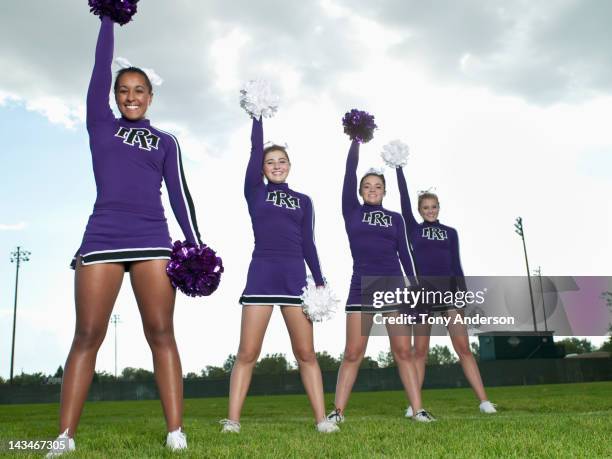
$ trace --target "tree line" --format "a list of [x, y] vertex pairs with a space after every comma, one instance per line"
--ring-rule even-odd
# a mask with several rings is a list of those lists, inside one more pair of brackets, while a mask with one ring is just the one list
[[[283, 353], [267, 354], [257, 362], [254, 371], [254, 375], [279, 375], [297, 371], [297, 362], [290, 362]], [[154, 375], [152, 371], [140, 368], [127, 367], [116, 377], [107, 371], [95, 372], [92, 382], [97, 383], [123, 381], [154, 381]], [[612, 335], [601, 347], [596, 349], [588, 339], [568, 338], [555, 342], [556, 346], [563, 350], [565, 354], [579, 354], [597, 351], [603, 351], [612, 352]], [[221, 366], [207, 366], [198, 373], [188, 372], [183, 379], [188, 380], [224, 379], [229, 377], [236, 358], [235, 354], [230, 354]], [[13, 385], [50, 384], [61, 383], [64, 369], [60, 365], [54, 375], [47, 375], [41, 372], [30, 374], [22, 373], [13, 377]], [[446, 345], [436, 345], [430, 348], [427, 365], [446, 365], [458, 362], [456, 355]], [[380, 352], [376, 359], [366, 355], [361, 363], [360, 368], [365, 369], [387, 368], [396, 366], [391, 350], [384, 352]], [[322, 371], [337, 371], [342, 361], [342, 353], [336, 358], [325, 351], [315, 353]], [[470, 347], [477, 361], [479, 357], [479, 348], [478, 343], [473, 342]], [[8, 381], [0, 377], [0, 384], [8, 384]]]

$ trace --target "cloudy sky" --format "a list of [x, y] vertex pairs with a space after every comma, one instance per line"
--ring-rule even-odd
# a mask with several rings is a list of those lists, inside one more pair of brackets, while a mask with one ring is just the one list
[[[351, 260], [340, 212], [340, 190], [348, 142], [339, 123], [343, 113], [354, 106], [372, 112], [380, 128], [374, 140], [362, 148], [361, 171], [380, 164], [379, 153], [383, 144], [399, 137], [412, 147], [406, 174], [411, 192], [435, 186], [442, 202], [441, 220], [459, 230], [464, 271], [473, 275], [519, 275], [525, 273], [522, 245], [513, 231], [514, 218], [523, 216], [531, 264], [549, 275], [610, 275], [612, 222], [612, 130], [608, 124], [612, 110], [612, 32], [606, 19], [612, 15], [612, 5], [605, 1], [550, 0], [546, 2], [362, 0], [278, 1], [180, 1], [142, 0], [134, 22], [117, 29], [115, 56], [125, 57], [135, 65], [154, 68], [164, 79], [149, 113], [153, 123], [177, 134], [184, 150], [187, 174], [204, 240], [219, 251], [227, 268], [220, 289], [210, 298], [193, 300], [179, 295], [176, 311], [176, 330], [185, 372], [220, 363], [238, 347], [240, 308], [236, 302], [242, 290], [252, 248], [251, 226], [242, 194], [242, 180], [249, 149], [249, 117], [238, 106], [237, 95], [242, 81], [257, 77], [269, 79], [283, 101], [276, 117], [264, 123], [266, 137], [289, 145], [292, 159], [291, 186], [312, 196], [317, 212], [317, 241], [325, 275], [344, 300], [351, 272]], [[8, 376], [15, 266], [8, 262], [8, 253], [20, 244], [33, 253], [21, 271], [16, 370], [53, 372], [66, 358], [74, 325], [72, 272], [66, 266], [79, 244], [96, 195], [84, 122], [84, 103], [99, 23], [89, 12], [85, 1], [42, 0], [0, 3], [0, 131], [4, 144], [0, 152], [0, 251], [5, 261], [0, 264], [0, 376]], [[127, 277], [114, 311], [121, 315], [119, 366], [152, 367]], [[344, 314], [339, 312], [334, 320], [315, 327], [317, 349], [339, 354], [344, 347]], [[262, 352], [291, 352], [279, 312], [274, 313]], [[98, 358], [98, 370], [113, 370], [112, 333]], [[391, 173], [385, 206], [400, 209], [395, 180]], [[372, 337], [368, 355], [389, 348], [385, 337]], [[171, 214], [167, 214], [174, 239], [183, 238]]]

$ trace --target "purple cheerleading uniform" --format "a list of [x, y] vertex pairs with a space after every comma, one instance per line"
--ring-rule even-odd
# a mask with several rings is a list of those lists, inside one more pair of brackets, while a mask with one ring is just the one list
[[98, 263], [121, 262], [154, 259], [169, 259], [172, 250], [171, 240], [161, 200], [161, 182], [165, 181], [172, 209], [188, 242], [201, 244], [194, 207], [184, 176], [179, 144], [173, 135], [151, 126], [149, 121], [145, 119], [134, 121], [114, 117], [109, 102], [112, 79], [111, 68], [114, 42], [112, 21], [107, 17], [103, 17], [96, 47], [95, 63], [87, 95], [87, 126], [97, 191], [93, 212], [89, 219], [82, 242], [71, 265], [74, 269], [79, 254], [83, 265]]
[[[409, 239], [413, 250], [417, 273], [424, 285], [429, 285], [430, 289], [454, 291], [458, 290], [465, 290], [466, 286], [459, 251], [458, 232], [453, 228], [442, 224], [438, 221], [418, 223], [413, 214], [405, 177], [401, 167], [396, 169], [401, 201], [402, 214], [407, 225]], [[434, 305], [431, 309], [435, 312], [453, 309], [453, 305]]]
[[324, 282], [314, 240], [314, 212], [311, 199], [306, 195], [290, 189], [287, 184], [264, 183], [262, 171], [263, 159], [263, 128], [261, 120], [253, 119], [251, 139], [252, 149], [245, 177], [244, 192], [252, 222], [255, 244], [248, 273], [246, 286], [239, 301], [242, 305], [265, 305], [302, 306], [301, 295], [306, 283], [305, 260], [317, 286], [323, 286]]
[[[398, 288], [405, 289], [404, 272], [412, 286], [416, 281], [414, 265], [408, 244], [404, 221], [401, 214], [387, 210], [380, 205], [361, 204], [358, 198], [358, 183], [356, 174], [359, 157], [359, 143], [354, 141], [351, 145], [347, 159], [342, 196], [342, 210], [353, 259], [353, 272], [345, 312], [364, 312], [373, 313], [398, 311], [400, 306], [396, 304], [380, 307], [373, 307], [370, 296], [372, 291], [381, 290], [392, 291]], [[365, 278], [362, 292], [362, 276], [381, 276], [371, 286]]]

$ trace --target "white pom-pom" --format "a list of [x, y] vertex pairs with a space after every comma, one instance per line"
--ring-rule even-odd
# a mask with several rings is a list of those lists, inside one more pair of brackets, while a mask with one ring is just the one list
[[262, 116], [266, 118], [270, 118], [277, 112], [279, 101], [279, 97], [272, 93], [270, 85], [266, 80], [249, 80], [240, 91], [240, 105], [251, 117], [256, 118]]
[[312, 322], [319, 322], [330, 319], [334, 314], [339, 300], [327, 285], [318, 289], [315, 284], [313, 278], [309, 275], [307, 279], [307, 286], [303, 288], [303, 293], [301, 297], [304, 303], [303, 307], [303, 311]]
[[399, 140], [393, 140], [384, 146], [381, 155], [385, 163], [390, 167], [396, 168], [401, 167], [406, 165], [408, 161], [409, 151], [408, 145], [404, 143]]

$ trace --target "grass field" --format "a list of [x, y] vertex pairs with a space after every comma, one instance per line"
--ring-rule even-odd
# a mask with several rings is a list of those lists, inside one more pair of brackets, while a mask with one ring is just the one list
[[[255, 396], [248, 398], [243, 415], [241, 434], [220, 434], [218, 420], [226, 416], [227, 399], [223, 398], [189, 399], [185, 402], [185, 428], [190, 449], [179, 457], [496, 457], [612, 457], [612, 382], [595, 383], [488, 388], [490, 399], [499, 405], [498, 415], [481, 415], [470, 389], [424, 390], [425, 404], [439, 420], [434, 424], [419, 424], [403, 418], [405, 403], [402, 392], [354, 392], [341, 433], [326, 435], [316, 433], [306, 396]], [[163, 449], [164, 425], [159, 401], [89, 402], [85, 408], [77, 438], [77, 453], [67, 457], [102, 458], [147, 457], [177, 457]], [[40, 453], [34, 454], [14, 453], [6, 450], [7, 439], [49, 439], [55, 437], [58, 405], [0, 405], [0, 437], [4, 450], [0, 450], [3, 457], [42, 457]], [[334, 394], [327, 394], [326, 398], [331, 408]]]

